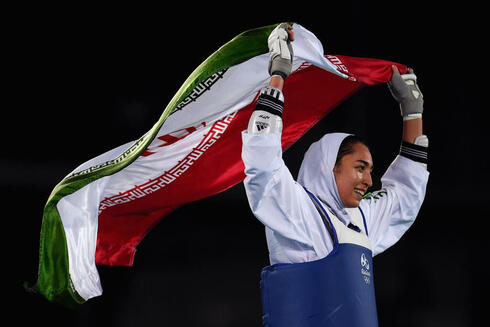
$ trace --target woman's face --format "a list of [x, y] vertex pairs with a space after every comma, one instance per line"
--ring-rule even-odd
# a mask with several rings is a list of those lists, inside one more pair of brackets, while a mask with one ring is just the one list
[[357, 143], [352, 146], [353, 153], [349, 154], [343, 156], [339, 164], [335, 166], [333, 171], [340, 197], [345, 207], [350, 208], [359, 206], [359, 204], [364, 195], [372, 184], [371, 174], [373, 166], [373, 163], [370, 151], [363, 143]]

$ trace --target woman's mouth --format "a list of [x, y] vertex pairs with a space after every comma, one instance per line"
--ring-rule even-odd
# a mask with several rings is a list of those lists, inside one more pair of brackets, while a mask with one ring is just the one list
[[364, 196], [365, 192], [365, 190], [356, 188], [354, 189], [354, 193], [356, 193], [361, 199]]

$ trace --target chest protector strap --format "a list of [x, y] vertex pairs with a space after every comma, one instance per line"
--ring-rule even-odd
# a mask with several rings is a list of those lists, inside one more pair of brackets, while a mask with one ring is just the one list
[[310, 262], [289, 264], [276, 264], [264, 268], [261, 274], [261, 287], [263, 318], [263, 322], [266, 327], [320, 327], [324, 326], [355, 327], [378, 327], [373, 278], [372, 251], [367, 247], [357, 244], [339, 241], [343, 233], [358, 233], [346, 226], [332, 223], [332, 219], [338, 219], [332, 215], [330, 216], [315, 196], [308, 192], [328, 226], [334, 242], [334, 249], [325, 258]]

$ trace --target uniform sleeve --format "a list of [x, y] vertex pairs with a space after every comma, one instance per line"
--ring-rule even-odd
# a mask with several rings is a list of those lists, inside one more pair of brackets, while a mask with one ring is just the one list
[[259, 221], [269, 228], [283, 237], [307, 245], [311, 242], [303, 217], [308, 213], [302, 211], [308, 209], [301, 205], [307, 195], [300, 185], [296, 183], [282, 158], [281, 133], [256, 134], [245, 131], [242, 134], [242, 159], [244, 163], [246, 176], [244, 183], [247, 196], [251, 209]]
[[368, 231], [368, 235], [372, 245], [373, 255], [379, 254], [397, 242], [414, 222], [424, 200], [429, 173], [421, 163], [408, 158], [402, 155], [398, 155], [387, 170], [381, 179], [382, 185], [381, 190], [371, 193], [362, 200], [360, 206], [365, 216]]

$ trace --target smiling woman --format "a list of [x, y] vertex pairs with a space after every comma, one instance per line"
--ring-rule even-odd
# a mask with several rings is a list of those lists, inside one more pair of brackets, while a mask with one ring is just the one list
[[368, 147], [360, 141], [356, 141], [356, 137], [352, 136], [347, 136], [341, 143], [335, 165], [333, 170], [339, 194], [343, 204], [347, 208], [353, 208], [358, 207], [364, 195], [372, 185], [371, 173], [373, 168], [373, 162], [371, 154]]
[[404, 128], [401, 150], [382, 178], [382, 187], [377, 198], [364, 195], [373, 184], [371, 176], [373, 161], [369, 148], [356, 137], [345, 133], [328, 133], [311, 145], [305, 154], [296, 182], [282, 159], [281, 140], [284, 104], [287, 98], [282, 92], [287, 85], [291, 66], [290, 43], [293, 39], [291, 27], [282, 23], [269, 35], [270, 61], [269, 66], [282, 71], [269, 70], [271, 76], [269, 85], [261, 91], [247, 129], [242, 134], [242, 154], [246, 176], [244, 184], [251, 210], [259, 221], [264, 224], [271, 265], [263, 269], [261, 277], [263, 320], [266, 327], [330, 326], [334, 325], [378, 327], [372, 268], [372, 258], [397, 242], [413, 223], [423, 202], [429, 173], [423, 159], [427, 158], [427, 138], [422, 133], [422, 97], [412, 70], [403, 76], [393, 67], [389, 86], [394, 97], [400, 104]]

